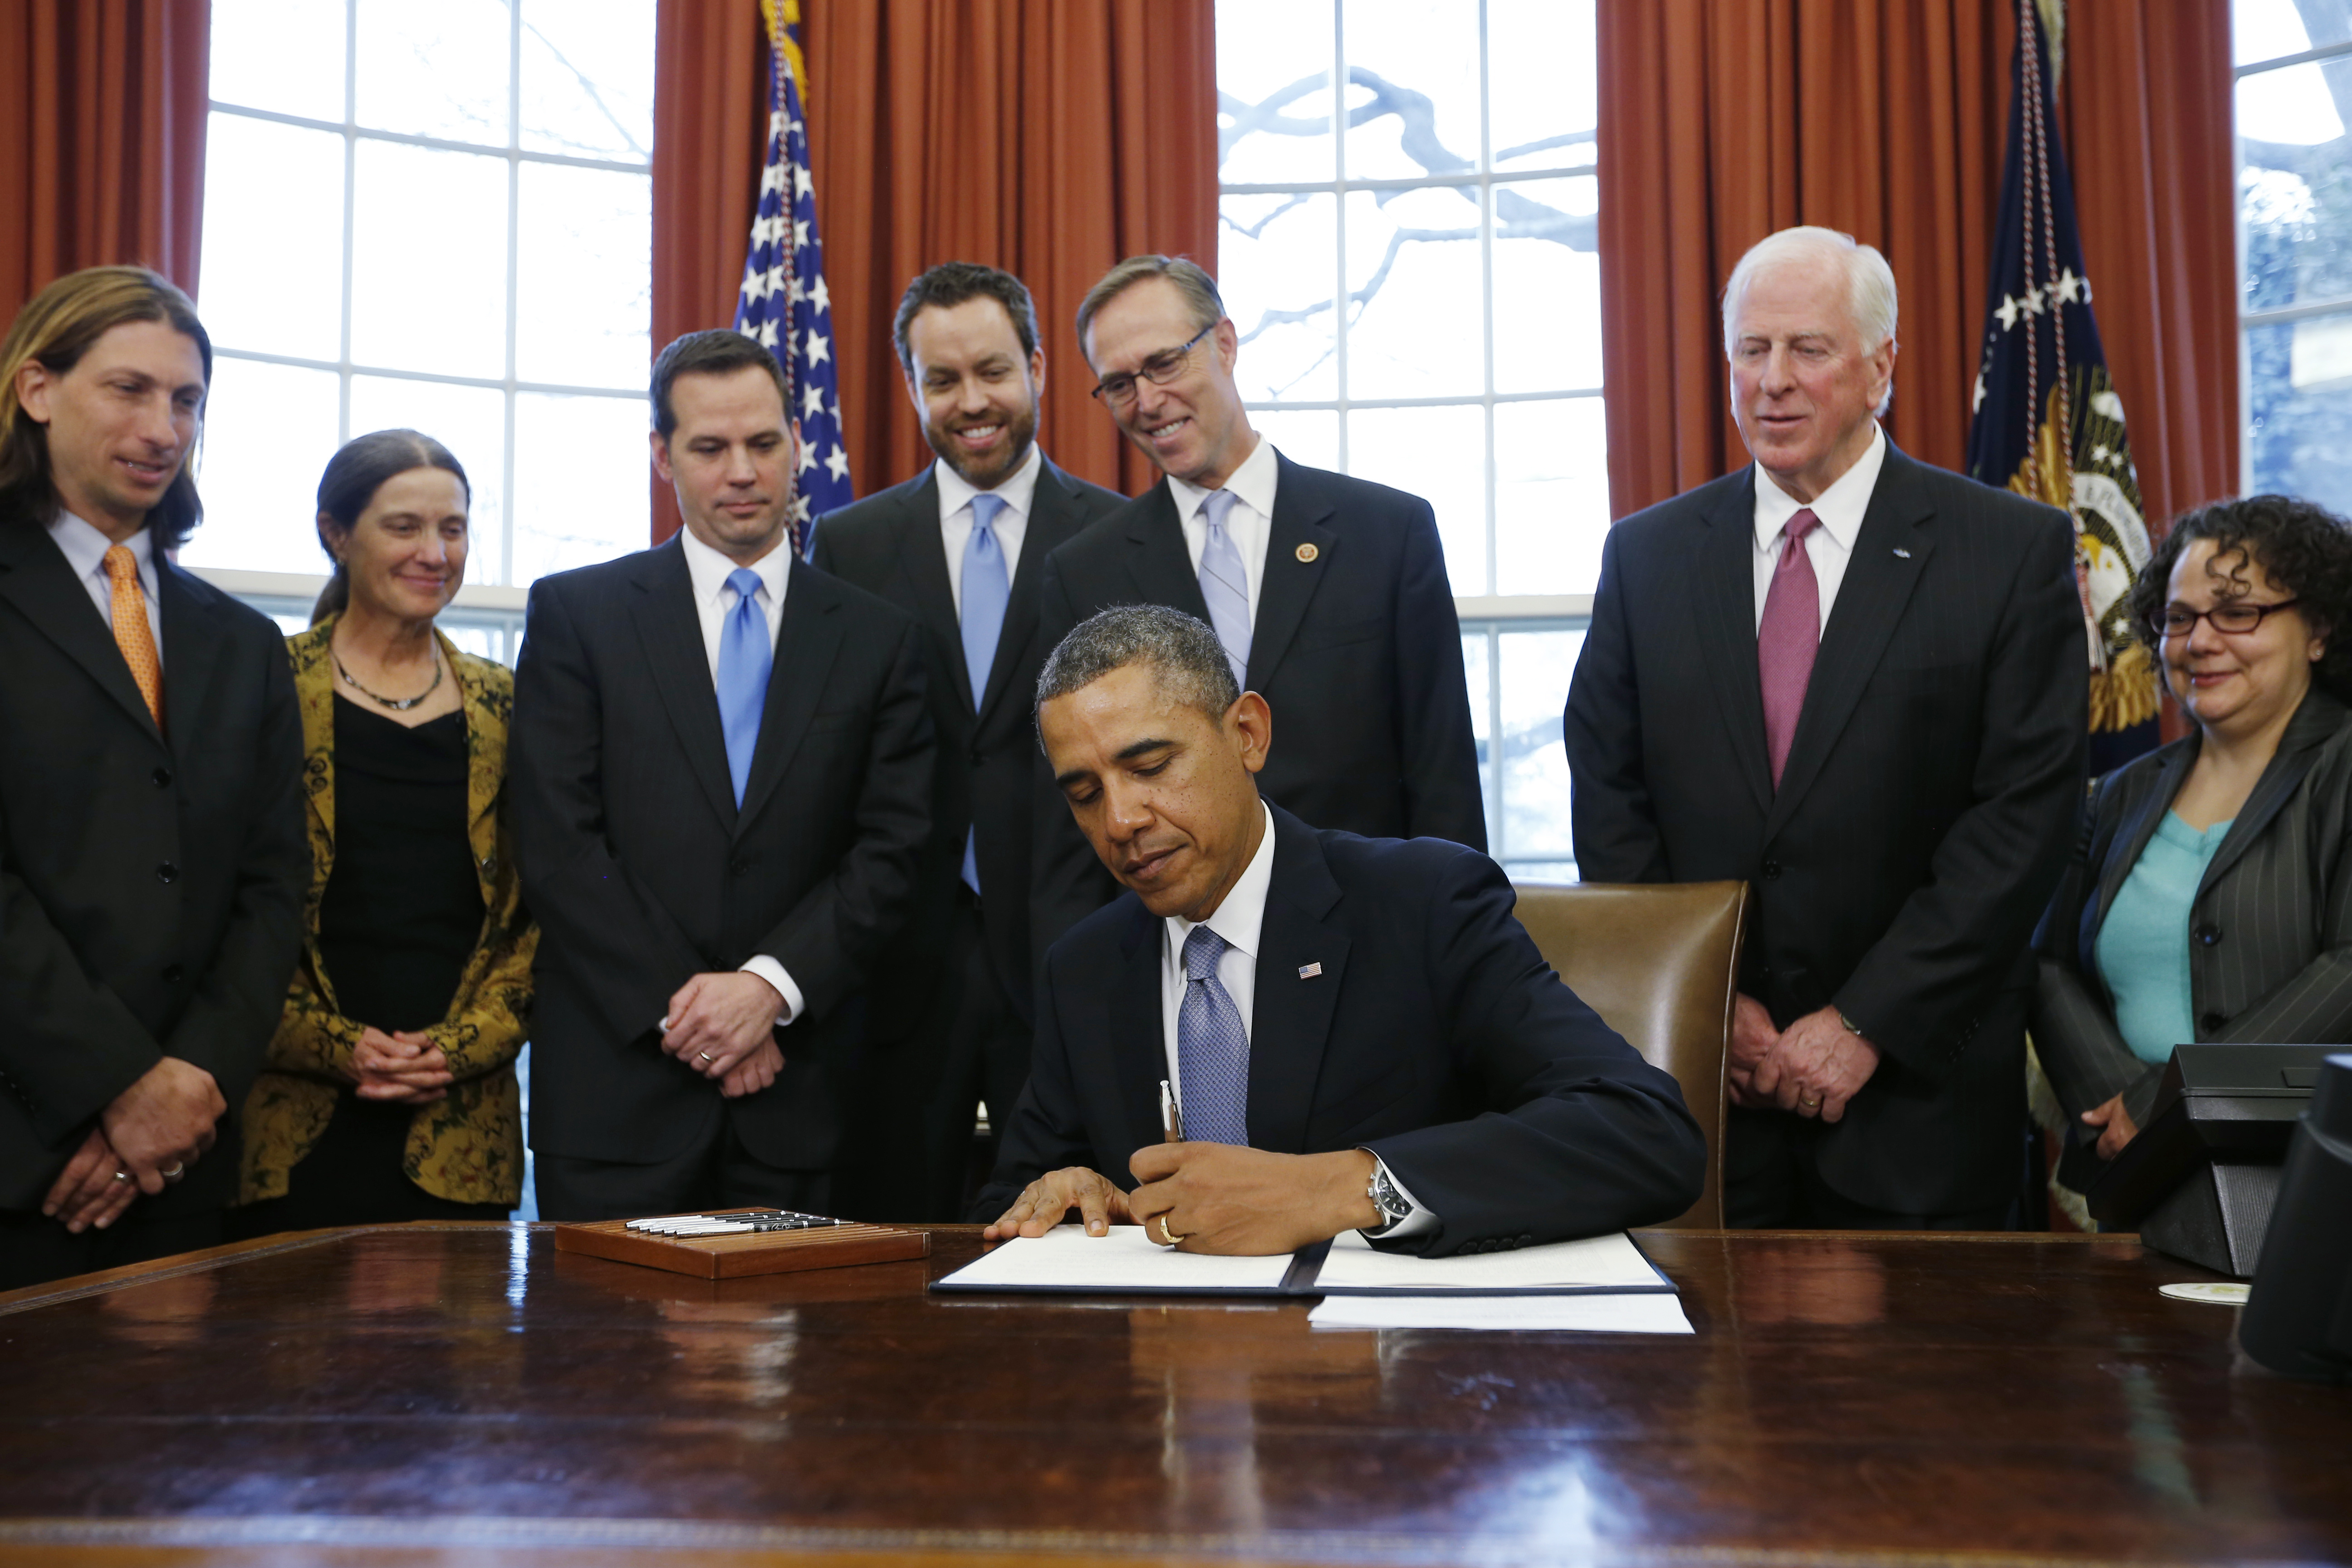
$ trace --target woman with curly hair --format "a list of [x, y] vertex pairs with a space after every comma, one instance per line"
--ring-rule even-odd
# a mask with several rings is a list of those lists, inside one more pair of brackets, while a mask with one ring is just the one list
[[434, 625], [464, 578], [470, 490], [462, 468], [442, 444], [410, 429], [357, 437], [331, 458], [319, 487], [317, 531], [336, 568], [307, 631], [288, 640], [305, 742], [304, 793], [312, 860], [304, 949], [266, 1064], [245, 1104], [241, 1205], [228, 1218], [233, 1235], [431, 1217], [502, 1219], [519, 1199], [522, 1152], [515, 1060], [525, 1037], [537, 933], [523, 908], [507, 826], [505, 774], [513, 677], [503, 666], [461, 653]]
[[2043, 925], [2032, 1037], [2055, 1089], [2077, 1124], [2059, 1172], [2064, 1184], [2084, 1191], [2143, 1124], [2174, 1046], [2187, 1042], [2329, 1042], [2352, 1038], [2352, 525], [2309, 502], [2267, 494], [2212, 505], [2179, 517], [2135, 583], [2131, 608], [2194, 732], [2095, 781], [2075, 853]]

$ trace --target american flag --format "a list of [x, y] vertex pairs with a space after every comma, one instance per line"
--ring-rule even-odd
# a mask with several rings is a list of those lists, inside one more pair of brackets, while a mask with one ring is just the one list
[[772, 112], [767, 153], [734, 326], [775, 352], [785, 372], [801, 440], [792, 526], [793, 548], [803, 552], [809, 544], [812, 518], [848, 503], [854, 498], [842, 429], [828, 290], [824, 277], [805, 120], [794, 65], [800, 56], [794, 31], [797, 7], [788, 5], [772, 25]]

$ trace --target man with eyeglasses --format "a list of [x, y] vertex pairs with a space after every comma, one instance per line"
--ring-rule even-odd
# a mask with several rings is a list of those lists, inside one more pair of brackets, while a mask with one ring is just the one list
[[1038, 636], [1038, 595], [1045, 554], [1126, 499], [1066, 473], [1047, 459], [1035, 440], [1046, 367], [1030, 292], [1017, 277], [991, 267], [956, 260], [931, 268], [908, 284], [896, 314], [895, 335], [907, 388], [937, 460], [914, 478], [818, 519], [812, 563], [900, 607], [923, 626], [927, 702], [936, 733], [931, 833], [918, 868], [915, 915], [877, 972], [904, 978], [874, 994], [866, 1050], [851, 1094], [838, 1208], [850, 1218], [950, 1222], [961, 1218], [978, 1105], [1001, 1130], [1028, 1075], [1031, 1044], [1029, 916], [1033, 742], [1028, 697], [1050, 643]]
[[[1093, 394], [1126, 437], [1164, 472], [1160, 483], [1049, 555], [1043, 585], [1044, 645], [1050, 647], [1087, 617], [1112, 605], [1150, 603], [1184, 610], [1214, 628], [1242, 688], [1261, 694], [1282, 719], [1258, 785], [1267, 800], [1320, 826], [1380, 837], [1440, 837], [1484, 850], [1485, 816], [1459, 631], [1433, 509], [1423, 498], [1291, 461], [1252, 428], [1234, 376], [1239, 336], [1208, 273], [1190, 260], [1146, 254], [1120, 262], [1088, 292], [1077, 314], [1078, 337], [1098, 381]], [[1034, 952], [1040, 959], [1055, 938], [1118, 892], [1040, 770]]]
[[1594, 612], [1564, 711], [1578, 868], [1593, 882], [1747, 880], [1753, 895], [1727, 1066], [1730, 1098], [1723, 1155], [1726, 1219], [1734, 1226], [1918, 1229], [2009, 1228], [2021, 1188], [2025, 1016], [2036, 973], [2028, 942], [2059, 875], [2082, 789], [2087, 728], [2086, 661], [2069, 521], [2062, 512], [1911, 460], [1880, 432], [1896, 353], [1895, 279], [1880, 253], [1826, 228], [1793, 228], [1759, 242], [1733, 269], [1722, 305], [1734, 416], [1753, 464], [1615, 524], [1605, 544]]

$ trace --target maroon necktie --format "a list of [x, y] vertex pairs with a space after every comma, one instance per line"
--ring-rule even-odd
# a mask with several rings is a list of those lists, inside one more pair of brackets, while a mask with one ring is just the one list
[[1775, 790], [1779, 787], [1818, 650], [1821, 623], [1819, 585], [1803, 541], [1820, 521], [1810, 509], [1799, 510], [1785, 524], [1783, 544], [1767, 595], [1758, 634], [1758, 656], [1770, 773]]

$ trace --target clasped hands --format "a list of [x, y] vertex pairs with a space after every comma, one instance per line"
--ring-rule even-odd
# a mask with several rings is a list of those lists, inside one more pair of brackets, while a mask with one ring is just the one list
[[61, 1221], [71, 1233], [110, 1226], [139, 1195], [158, 1195], [214, 1144], [217, 1120], [227, 1108], [212, 1074], [181, 1058], [164, 1057], [108, 1105], [44, 1198], [42, 1213]]
[[1139, 1224], [1152, 1241], [1193, 1253], [1242, 1256], [1283, 1254], [1351, 1228], [1378, 1226], [1385, 1218], [1368, 1195], [1374, 1156], [1359, 1148], [1302, 1157], [1210, 1142], [1148, 1144], [1134, 1152], [1129, 1165], [1139, 1184], [1129, 1193], [1089, 1168], [1073, 1166], [1049, 1173], [1029, 1184], [1009, 1208], [982, 1232], [988, 1241], [1044, 1236], [1075, 1209], [1089, 1236], [1105, 1236], [1111, 1224]]
[[1743, 993], [1736, 996], [1731, 1040], [1726, 1065], [1728, 1095], [1733, 1104], [1754, 1108], [1777, 1108], [1831, 1124], [1839, 1121], [1850, 1099], [1870, 1079], [1880, 1060], [1880, 1051], [1866, 1039], [1846, 1028], [1835, 1007], [1826, 1007], [1796, 1019], [1786, 1030], [1776, 1030], [1763, 1005]]
[[722, 1097], [732, 1099], [763, 1090], [773, 1082], [784, 1061], [773, 1037], [775, 1026], [788, 1020], [789, 1009], [779, 991], [758, 974], [748, 971], [696, 973], [671, 997], [661, 1026], [660, 1047], [690, 1069], [719, 1082]]

